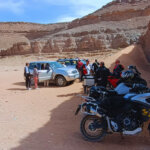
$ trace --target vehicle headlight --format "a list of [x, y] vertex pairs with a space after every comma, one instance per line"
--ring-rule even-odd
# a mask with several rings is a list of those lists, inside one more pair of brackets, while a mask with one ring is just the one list
[[72, 70], [67, 72], [69, 73], [67, 74], [76, 74], [77, 72], [77, 70]]
[[72, 74], [72, 71], [67, 71], [68, 74]]

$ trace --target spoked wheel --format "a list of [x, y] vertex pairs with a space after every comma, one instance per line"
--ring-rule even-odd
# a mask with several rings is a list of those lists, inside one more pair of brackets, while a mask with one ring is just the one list
[[57, 76], [56, 81], [56, 85], [60, 87], [66, 86], [67, 82], [65, 78], [62, 76]]
[[88, 115], [84, 117], [81, 122], [80, 127], [81, 132], [86, 140], [95, 142], [100, 141], [104, 138], [107, 132], [107, 124], [105, 119], [101, 118], [100, 118], [96, 116], [95, 116]]

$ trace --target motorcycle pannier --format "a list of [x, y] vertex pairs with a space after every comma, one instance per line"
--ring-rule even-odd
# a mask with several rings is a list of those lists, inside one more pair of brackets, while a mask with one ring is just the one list
[[88, 87], [95, 85], [95, 81], [94, 76], [84, 76], [83, 79], [84, 79], [83, 84], [85, 86], [90, 86]]

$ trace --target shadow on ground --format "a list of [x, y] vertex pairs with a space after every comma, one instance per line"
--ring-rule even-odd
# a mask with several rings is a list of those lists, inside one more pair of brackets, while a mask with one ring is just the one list
[[[77, 97], [78, 93], [69, 93], [71, 94], [64, 95], [60, 95], [57, 97], [66, 97], [69, 99], [68, 100], [64, 102], [56, 108], [51, 111], [50, 120], [42, 127], [35, 132], [30, 134], [25, 138], [20, 141], [19, 146], [11, 149], [12, 150], [92, 150], [108, 150], [113, 149], [118, 150], [122, 149], [123, 150], [149, 150], [150, 146], [150, 140], [147, 129], [142, 134], [134, 136], [126, 136], [125, 139], [121, 139], [121, 136], [118, 134], [114, 134], [106, 136], [102, 142], [92, 143], [84, 140], [81, 135], [80, 131], [80, 127], [81, 115], [75, 116], [74, 115], [77, 105], [81, 103], [81, 98]], [[149, 79], [147, 74], [145, 73], [148, 71], [149, 65], [146, 66], [141, 64], [140, 60], [144, 63], [142, 56], [140, 56], [140, 52], [138, 55], [136, 49], [134, 49], [131, 53], [127, 55], [123, 55], [119, 58], [124, 65], [137, 65], [142, 71], [143, 69], [143, 76], [147, 79]], [[111, 67], [115, 65], [113, 64], [112, 63]]]
[[28, 89], [16, 88], [11, 88], [6, 90], [13, 91], [26, 91]]
[[25, 86], [25, 82], [17, 82], [12, 85], [24, 86]]
[[[122, 149], [126, 150], [130, 149], [135, 150], [149, 150], [150, 142], [150, 140], [148, 136], [142, 135], [130, 137], [126, 137], [122, 140], [120, 135], [119, 134], [107, 135], [102, 142], [92, 143], [84, 140], [80, 132], [80, 125], [81, 115], [75, 116], [74, 115], [77, 105], [81, 103], [81, 98], [77, 97], [77, 92], [75, 96], [72, 92], [72, 94], [66, 95], [66, 97], [70, 96], [69, 97], [68, 100], [63, 103], [53, 110], [51, 112], [50, 120], [42, 127], [35, 132], [30, 134], [24, 139], [21, 140], [19, 146], [11, 149], [12, 150], [92, 150], [90, 149], [96, 150], [100, 150], [98, 149], [105, 150], [114, 149], [118, 150]], [[65, 95], [60, 95], [57, 97], [64, 96], [65, 96]]]
[[[27, 90], [25, 84], [25, 82], [15, 82], [17, 83], [13, 83], [13, 85], [21, 86], [25, 88], [12, 88], [6, 90], [15, 91], [23, 91]], [[45, 83], [40, 83], [38, 84], [39, 88], [63, 88], [64, 87], [59, 87], [54, 84], [55, 83], [50, 83], [48, 87], [45, 87], [44, 84]], [[66, 85], [69, 86], [74, 83], [70, 83]], [[34, 85], [31, 85], [31, 88], [34, 89]]]

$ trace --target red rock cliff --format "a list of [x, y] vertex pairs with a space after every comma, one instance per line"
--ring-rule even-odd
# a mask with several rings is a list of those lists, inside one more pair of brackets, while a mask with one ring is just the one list
[[105, 49], [114, 49], [123, 48], [127, 46], [137, 42], [141, 36], [145, 34], [150, 18], [150, 0], [117, 0], [110, 3], [102, 8], [91, 14], [79, 19], [77, 19], [69, 23], [54, 24], [44, 25], [39, 24], [19, 23], [0, 23], [0, 55], [10, 55], [32, 53], [49, 53], [60, 52], [83, 51], [89, 51]]
[[141, 37], [139, 43], [140, 43], [142, 47], [146, 57], [149, 62], [150, 62], [150, 24], [149, 22], [148, 29], [145, 35]]

